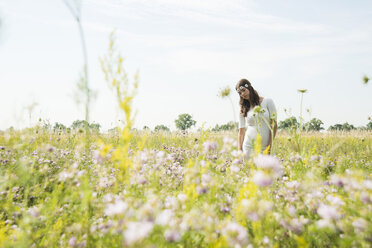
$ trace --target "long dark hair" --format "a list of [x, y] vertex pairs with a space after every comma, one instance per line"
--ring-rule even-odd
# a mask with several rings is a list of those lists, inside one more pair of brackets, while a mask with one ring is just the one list
[[260, 97], [257, 92], [252, 86], [250, 82], [246, 79], [241, 79], [236, 85], [236, 90], [239, 90], [241, 86], [248, 89], [250, 93], [249, 94], [249, 100], [247, 100], [241, 97], [240, 98], [239, 105], [240, 103], [240, 114], [241, 114], [245, 117], [247, 116], [247, 112], [251, 109], [251, 103], [253, 108], [254, 107], [260, 105]]

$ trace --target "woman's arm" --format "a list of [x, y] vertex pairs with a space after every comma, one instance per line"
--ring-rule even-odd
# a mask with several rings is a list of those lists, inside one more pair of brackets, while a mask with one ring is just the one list
[[245, 133], [245, 128], [239, 128], [238, 139], [238, 148], [241, 152], [242, 150], [242, 149]]
[[271, 153], [272, 143], [273, 143], [272, 140], [273, 142], [272, 134], [274, 138], [275, 138], [277, 130], [277, 121], [275, 120], [271, 120], [273, 121], [273, 125], [272, 128], [273, 128], [272, 133], [270, 129], [269, 137], [269, 143], [268, 143], [270, 146], [269, 150], [269, 154]]

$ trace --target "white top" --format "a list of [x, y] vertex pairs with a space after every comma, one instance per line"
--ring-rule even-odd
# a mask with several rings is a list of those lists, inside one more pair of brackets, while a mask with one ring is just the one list
[[[264, 98], [261, 103], [261, 107], [264, 111], [263, 116], [267, 121], [274, 119], [276, 120], [277, 118], [277, 111], [274, 103], [272, 99], [268, 98]], [[239, 128], [244, 128], [248, 125], [249, 126], [256, 126], [256, 122], [257, 118], [254, 116], [254, 112], [253, 109], [252, 109], [247, 112], [247, 117], [245, 117], [240, 114], [239, 117]]]

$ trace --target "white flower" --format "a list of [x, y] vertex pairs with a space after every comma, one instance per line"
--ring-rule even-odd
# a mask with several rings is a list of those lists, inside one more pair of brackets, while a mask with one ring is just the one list
[[266, 170], [271, 170], [277, 178], [283, 174], [283, 168], [279, 161], [276, 157], [269, 155], [265, 155], [259, 154], [255, 159], [254, 157], [254, 162], [258, 168]]
[[129, 222], [127, 226], [127, 228], [124, 232], [123, 236], [127, 245], [131, 245], [138, 241], [143, 239], [147, 237], [152, 230], [154, 225], [153, 223], [145, 221], [146, 222]]
[[252, 180], [255, 184], [261, 187], [265, 187], [270, 186], [273, 182], [273, 178], [265, 173], [261, 171], [256, 171], [256, 172], [253, 177]]
[[294, 188], [295, 189], [299, 187], [300, 185], [301, 184], [297, 181], [288, 181], [290, 182], [286, 182], [286, 186], [289, 188]]
[[236, 247], [243, 246], [247, 245], [247, 244], [249, 240], [248, 239], [247, 230], [243, 227], [236, 223], [229, 223], [222, 231], [222, 233], [227, 239], [230, 244], [231, 247]]
[[185, 202], [187, 198], [186, 194], [182, 193], [179, 193], [177, 197], [179, 201], [184, 202]]
[[68, 179], [72, 178], [74, 175], [72, 172], [62, 171], [59, 175], [59, 181], [66, 181]]
[[364, 180], [363, 185], [366, 189], [371, 190], [372, 190], [372, 180]]
[[209, 174], [202, 174], [201, 177], [202, 184], [206, 184], [210, 183], [212, 178], [211, 177]]
[[174, 215], [173, 211], [168, 209], [164, 210], [156, 217], [155, 223], [159, 225], [164, 226], [168, 225], [168, 224]]
[[337, 211], [335, 207], [323, 204], [321, 204], [318, 209], [317, 212], [318, 214], [322, 219], [331, 220], [333, 219], [336, 220], [340, 218], [340, 214]]
[[235, 173], [238, 173], [240, 170], [240, 168], [236, 166], [232, 165], [231, 167], [230, 165], [230, 170]]
[[337, 196], [328, 195], [326, 198], [326, 200], [328, 200], [331, 204], [336, 206], [340, 206], [344, 205], [344, 202]]
[[331, 220], [325, 219], [320, 219], [322, 220], [318, 220], [316, 223], [317, 227], [321, 229], [322, 228], [329, 228], [334, 229], [334, 225], [329, 221]]
[[125, 202], [121, 200], [116, 200], [114, 204], [109, 203], [109, 204], [106, 205], [105, 213], [107, 216], [111, 216], [121, 214], [125, 211], [127, 210], [128, 206], [129, 205]]
[[204, 152], [208, 152], [216, 150], [218, 145], [216, 144], [218, 143], [207, 141], [203, 143], [204, 151]]
[[358, 233], [359, 232], [366, 230], [368, 227], [368, 223], [365, 219], [359, 218], [354, 221], [353, 222], [352, 224]]
[[164, 236], [167, 241], [172, 242], [177, 242], [181, 239], [181, 235], [180, 233], [176, 231], [167, 230], [164, 232]]
[[177, 205], [177, 198], [173, 196], [167, 196], [165, 200], [165, 203], [164, 204], [166, 208], [175, 208]]

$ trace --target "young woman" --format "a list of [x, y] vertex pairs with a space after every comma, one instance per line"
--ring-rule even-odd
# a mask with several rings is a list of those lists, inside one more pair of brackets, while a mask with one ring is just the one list
[[[268, 148], [270, 153], [273, 140], [276, 134], [277, 128], [277, 113], [275, 105], [271, 99], [260, 96], [247, 79], [241, 79], [236, 86], [236, 90], [240, 97], [240, 110], [238, 143], [239, 149], [246, 153], [248, 157], [253, 153], [254, 147], [254, 143], [259, 132], [261, 138], [261, 147], [262, 151]], [[259, 106], [262, 108], [254, 110], [255, 106]]]

